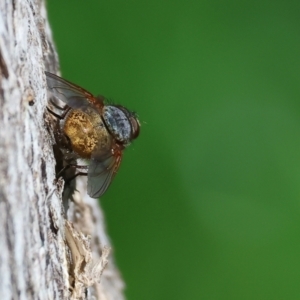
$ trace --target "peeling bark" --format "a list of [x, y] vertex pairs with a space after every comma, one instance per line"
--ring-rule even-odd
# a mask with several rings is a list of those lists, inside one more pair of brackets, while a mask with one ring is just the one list
[[[44, 2], [37, 0], [0, 1], [0, 212], [0, 299], [123, 299], [123, 283], [111, 257], [108, 257], [109, 241], [104, 228], [103, 216], [97, 201], [87, 196], [84, 179], [77, 179], [77, 188], [80, 192], [76, 192], [66, 212], [62, 203], [62, 194], [64, 182], [55, 178], [55, 160], [53, 152], [54, 141], [51, 130], [51, 119], [46, 112], [47, 96], [45, 70], [55, 73], [58, 68], [58, 59], [54, 48]], [[108, 260], [108, 266], [103, 270]]]

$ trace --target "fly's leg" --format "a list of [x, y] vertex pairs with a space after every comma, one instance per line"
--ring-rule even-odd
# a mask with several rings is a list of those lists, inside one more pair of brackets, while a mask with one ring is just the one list
[[79, 172], [75, 174], [68, 178], [65, 178], [65, 181], [68, 182], [72, 181], [74, 179], [78, 176], [87, 176], [87, 174], [88, 166], [82, 166], [74, 164], [69, 164], [64, 167], [63, 168], [57, 175], [57, 179], [68, 169], [72, 167], [76, 168], [77, 169], [83, 169], [87, 172]]
[[66, 182], [69, 182], [73, 180], [78, 176], [86, 176], [89, 174], [86, 172], [79, 172], [75, 174], [71, 177], [67, 179], [66, 178]]
[[47, 110], [53, 115], [57, 118], [61, 120], [64, 119], [67, 114], [71, 109], [72, 108], [67, 105], [66, 105], [63, 107], [61, 107], [55, 103], [52, 99], [50, 99], [50, 103], [57, 109], [63, 111], [62, 115], [60, 115], [56, 113], [47, 106]]

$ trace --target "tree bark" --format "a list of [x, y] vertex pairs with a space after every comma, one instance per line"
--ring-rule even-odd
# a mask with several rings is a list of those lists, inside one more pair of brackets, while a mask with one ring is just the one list
[[55, 180], [55, 161], [53, 150], [52, 120], [46, 110], [47, 100], [47, 92], [44, 70], [56, 72], [58, 68], [58, 60], [53, 43], [45, 9], [45, 3], [41, 0], [1, 0], [0, 6], [0, 184], [0, 299], [123, 299], [123, 283], [109, 253], [109, 240], [105, 232], [103, 217], [97, 200], [89, 198], [86, 193], [84, 179], [77, 180], [76, 192], [67, 210], [62, 203], [63, 180]]

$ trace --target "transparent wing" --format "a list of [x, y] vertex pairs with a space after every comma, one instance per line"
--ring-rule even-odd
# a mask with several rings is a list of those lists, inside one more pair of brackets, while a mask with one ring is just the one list
[[48, 89], [53, 95], [63, 102], [69, 106], [73, 108], [79, 108], [83, 106], [91, 105], [96, 106], [100, 110], [104, 107], [104, 97], [95, 97], [89, 92], [79, 86], [72, 83], [54, 74], [45, 71], [47, 81]]
[[122, 157], [122, 153], [121, 151], [114, 155], [112, 154], [102, 160], [97, 160], [93, 158], [91, 159], [88, 171], [88, 182], [87, 191], [89, 196], [93, 198], [97, 198], [104, 194], [109, 186], [119, 167]]

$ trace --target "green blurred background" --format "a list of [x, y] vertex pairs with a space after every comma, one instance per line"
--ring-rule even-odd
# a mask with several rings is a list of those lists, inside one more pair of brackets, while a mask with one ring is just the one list
[[114, 247], [114, 254], [127, 285], [126, 294], [129, 300], [152, 299], [300, 299], [300, 27], [300, 1], [192, 1], [167, 1], [101, 0], [95, 1], [48, 1], [48, 11], [59, 55], [63, 77], [84, 87], [94, 93], [102, 94], [127, 107], [138, 112], [142, 125], [140, 138], [126, 150], [121, 168], [112, 185], [101, 201], [106, 214], [107, 225]]

